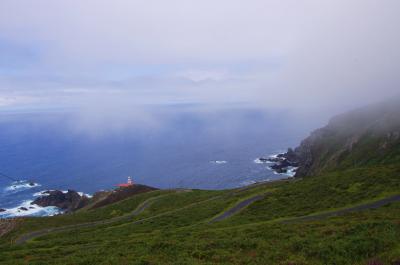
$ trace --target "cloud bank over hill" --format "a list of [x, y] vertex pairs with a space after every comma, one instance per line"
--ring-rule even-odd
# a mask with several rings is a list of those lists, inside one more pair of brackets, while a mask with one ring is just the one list
[[399, 93], [400, 76], [397, 71], [400, 67], [400, 18], [398, 14], [400, 2], [395, 0], [361, 0], [343, 1], [290, 0], [282, 1], [261, 0], [247, 1], [167, 1], [79, 0], [61, 1], [40, 0], [36, 1], [5, 0], [0, 3], [0, 109], [31, 108], [72, 108], [87, 112], [111, 111], [120, 112], [122, 108], [132, 112], [143, 105], [192, 104], [222, 106], [236, 104], [272, 109], [314, 110], [329, 111], [361, 105], [386, 98]]

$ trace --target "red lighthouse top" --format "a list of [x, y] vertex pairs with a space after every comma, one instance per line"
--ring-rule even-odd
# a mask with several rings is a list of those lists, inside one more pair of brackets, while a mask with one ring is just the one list
[[128, 176], [127, 183], [117, 184], [118, 187], [129, 187], [134, 185], [134, 184], [130, 176]]

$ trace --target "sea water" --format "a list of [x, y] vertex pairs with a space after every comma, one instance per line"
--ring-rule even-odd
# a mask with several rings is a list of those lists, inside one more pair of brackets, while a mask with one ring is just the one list
[[[289, 176], [273, 173], [266, 164], [256, 162], [258, 157], [275, 154], [297, 145], [306, 134], [309, 128], [292, 128], [290, 118], [283, 113], [271, 113], [256, 109], [240, 108], [204, 112], [184, 111], [170, 107], [171, 115], [159, 124], [146, 127], [146, 123], [135, 126], [135, 120], [132, 120], [132, 126], [109, 130], [107, 120], [101, 125], [85, 128], [84, 124], [75, 125], [76, 113], [43, 111], [35, 112], [1, 113], [0, 118], [0, 172], [19, 180], [15, 183], [9, 179], [0, 177], [0, 208], [7, 210], [0, 213], [0, 217], [21, 215], [50, 215], [58, 213], [59, 209], [52, 207], [41, 208], [29, 203], [44, 190], [53, 189], [65, 190], [70, 189], [90, 194], [102, 189], [112, 189], [116, 184], [126, 182], [127, 176], [132, 176], [134, 182], [161, 188], [227, 189], [247, 185], [261, 181], [270, 181]], [[28, 211], [21, 210], [20, 207], [28, 208]]]

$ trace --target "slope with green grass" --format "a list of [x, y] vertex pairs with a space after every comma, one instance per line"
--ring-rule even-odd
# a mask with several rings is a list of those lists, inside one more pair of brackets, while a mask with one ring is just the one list
[[329, 171], [360, 167], [364, 167], [370, 165], [400, 164], [400, 99], [396, 98], [389, 101], [355, 110], [332, 118], [328, 125], [313, 132], [309, 137], [305, 139], [295, 151], [299, 158], [301, 166], [297, 172], [297, 176], [306, 176], [317, 175]]

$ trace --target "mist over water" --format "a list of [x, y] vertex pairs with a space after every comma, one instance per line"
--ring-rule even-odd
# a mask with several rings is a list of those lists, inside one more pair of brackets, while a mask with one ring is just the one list
[[105, 119], [102, 127], [84, 128], [81, 121], [77, 121], [76, 113], [51, 113], [45, 112], [10, 114], [1, 114], [0, 125], [0, 168], [2, 172], [19, 179], [34, 181], [42, 186], [19, 192], [14, 192], [12, 196], [6, 196], [5, 188], [10, 185], [10, 180], [0, 179], [0, 188], [3, 192], [0, 201], [0, 208], [14, 206], [35, 192], [47, 189], [58, 189], [65, 190], [69, 188], [89, 193], [104, 189], [113, 188], [117, 183], [124, 182], [129, 174], [135, 182], [162, 188], [172, 188], [181, 187], [211, 189], [221, 189], [242, 186], [257, 181], [286, 177], [272, 173], [265, 165], [253, 163], [255, 158], [285, 150], [288, 147], [295, 146], [308, 132], [310, 128], [294, 126], [290, 116], [285, 113], [268, 113], [260, 110], [247, 108], [236, 108], [213, 111], [189, 111], [176, 107], [159, 107], [154, 116], [164, 120], [156, 126], [135, 126], [133, 119], [131, 126], [126, 126], [122, 129], [109, 128]]

